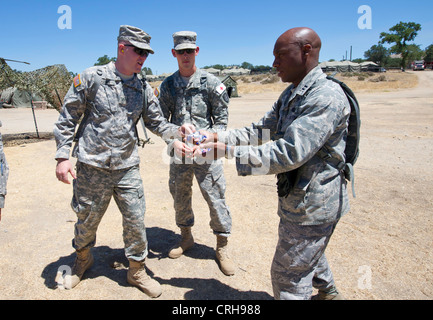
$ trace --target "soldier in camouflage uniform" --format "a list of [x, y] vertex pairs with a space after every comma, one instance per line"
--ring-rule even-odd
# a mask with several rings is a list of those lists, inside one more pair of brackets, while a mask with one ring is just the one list
[[[5, 197], [7, 193], [7, 182], [9, 173], [9, 169], [7, 161], [4, 153], [3, 144], [1, 133], [0, 134], [0, 163], [1, 167], [0, 178], [0, 222], [1, 220], [1, 211], [5, 204]], [[0, 128], [2, 125], [1, 120], [0, 122]]]
[[[196, 44], [196, 32], [182, 31], [173, 34], [174, 48], [171, 53], [178, 60], [179, 70], [165, 80], [156, 92], [164, 115], [171, 122], [180, 126], [188, 123], [192, 124], [197, 128], [208, 130], [212, 132], [226, 129], [228, 118], [228, 108], [229, 98], [225, 87], [218, 78], [196, 67], [195, 58], [198, 54], [199, 48]], [[169, 253], [169, 258], [177, 258], [194, 245], [191, 228], [194, 224], [194, 214], [192, 208], [192, 186], [194, 174], [198, 182], [201, 192], [209, 206], [210, 212], [210, 226], [217, 238], [216, 256], [223, 274], [233, 275], [235, 270], [234, 265], [227, 254], [227, 239], [231, 232], [232, 221], [229, 208], [225, 200], [225, 194], [226, 184], [221, 160], [207, 162], [187, 161], [188, 159], [172, 158], [173, 160], [170, 165], [169, 182], [170, 191], [173, 197], [176, 216], [176, 224], [181, 230], [182, 240]], [[177, 140], [167, 140], [169, 150], [178, 145], [186, 149], [190, 148], [184, 142]]]
[[[154, 53], [149, 44], [150, 36], [139, 28], [128, 26], [121, 26], [119, 31], [117, 60], [106, 65], [91, 67], [76, 77], [65, 97], [62, 110], [54, 129], [57, 146], [56, 158], [58, 162], [56, 169], [57, 178], [64, 183], [69, 183], [68, 173], [74, 178], [73, 187], [72, 209], [76, 212], [78, 220], [75, 226], [75, 237], [72, 243], [78, 256], [72, 271], [72, 287], [78, 284], [83, 274], [94, 262], [89, 249], [95, 245], [97, 228], [109, 204], [111, 197], [115, 199], [117, 205], [123, 216], [123, 234], [126, 256], [129, 260], [128, 282], [138, 287], [151, 297], [158, 297], [161, 293], [161, 288], [158, 282], [150, 278], [146, 273], [143, 262], [147, 255], [147, 241], [144, 221], [145, 201], [142, 180], [140, 176], [136, 126], [137, 122], [142, 116], [148, 129], [158, 135], [174, 136], [178, 127], [167, 122], [163, 116], [159, 104], [149, 84], [137, 77], [149, 53]], [[74, 137], [75, 128], [83, 114], [85, 115], [77, 132], [78, 136], [72, 155], [77, 158], [76, 175], [69, 160], [69, 153]], [[101, 83], [93, 102], [89, 95], [95, 83]]]
[[[295, 28], [287, 31], [277, 39], [274, 49], [275, 60], [273, 64], [283, 82], [292, 83], [281, 95], [270, 111], [258, 122], [249, 127], [222, 132], [209, 136], [208, 143], [204, 143], [201, 148], [216, 148], [215, 157], [227, 156], [236, 158], [236, 164], [239, 175], [262, 174], [278, 174], [279, 191], [278, 214], [280, 218], [279, 239], [271, 269], [271, 273], [275, 299], [310, 299], [313, 286], [319, 290], [319, 298], [328, 299], [341, 299], [336, 287], [324, 252], [338, 221], [349, 209], [349, 204], [344, 175], [338, 167], [339, 163], [345, 159], [344, 155], [350, 111], [349, 102], [339, 85], [328, 79], [317, 64], [322, 41], [315, 32], [308, 28]], [[257, 141], [260, 145], [244, 145], [252, 141]]]

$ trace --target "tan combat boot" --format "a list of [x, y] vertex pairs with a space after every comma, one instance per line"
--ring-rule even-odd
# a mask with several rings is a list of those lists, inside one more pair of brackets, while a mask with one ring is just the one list
[[227, 249], [227, 245], [228, 241], [227, 237], [217, 235], [216, 257], [219, 263], [221, 271], [226, 275], [229, 276], [234, 275], [235, 271], [235, 266], [233, 262], [228, 256]]
[[127, 279], [128, 283], [137, 287], [150, 297], [152, 298], [156, 298], [160, 296], [162, 292], [161, 285], [155, 280], [150, 278], [145, 269], [144, 265], [144, 261], [139, 261], [129, 260], [129, 268], [127, 274]]
[[191, 231], [191, 227], [182, 227], [181, 230], [181, 240], [176, 246], [171, 249], [168, 255], [170, 258], [174, 259], [178, 258], [186, 251], [191, 248], [194, 244], [194, 240]]
[[75, 287], [81, 280], [81, 279], [85, 272], [87, 270], [93, 265], [94, 259], [91, 253], [90, 248], [86, 248], [86, 249], [77, 250], [76, 253], [76, 258], [73, 267], [72, 266], [71, 279], [70, 288], [68, 288], [68, 286], [65, 287], [66, 289], [71, 289]]

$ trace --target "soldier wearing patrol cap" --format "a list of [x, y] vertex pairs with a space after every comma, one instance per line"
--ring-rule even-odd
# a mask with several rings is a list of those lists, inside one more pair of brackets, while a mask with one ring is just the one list
[[[92, 266], [93, 260], [90, 250], [95, 244], [97, 228], [113, 196], [123, 217], [125, 254], [129, 261], [128, 282], [138, 287], [151, 297], [158, 297], [161, 293], [161, 285], [147, 275], [144, 266], [144, 260], [148, 254], [146, 231], [144, 222], [145, 202], [143, 186], [139, 170], [139, 157], [137, 147], [137, 134], [135, 125], [141, 116], [148, 127], [154, 134], [176, 136], [178, 127], [170, 123], [163, 117], [158, 101], [149, 84], [138, 77], [144, 63], [149, 53], [154, 53], [149, 43], [151, 37], [139, 28], [123, 25], [119, 29], [117, 60], [106, 65], [89, 68], [75, 78], [65, 98], [61, 113], [54, 129], [57, 146], [56, 158], [57, 160], [56, 175], [60, 182], [69, 183], [69, 173], [74, 179], [71, 207], [78, 214], [73, 243], [77, 256], [72, 272], [71, 288], [79, 283], [85, 271]], [[73, 140], [77, 141], [71, 155], [77, 158], [75, 175], [69, 156]], [[75, 129], [82, 115], [81, 125], [74, 139]]]
[[[196, 67], [195, 59], [199, 52], [199, 48], [196, 44], [197, 33], [190, 31], [181, 31], [173, 34], [174, 47], [171, 52], [178, 62], [179, 70], [165, 80], [156, 91], [164, 116], [176, 125], [192, 124], [196, 127], [214, 132], [226, 129], [228, 118], [228, 110], [229, 98], [225, 87], [218, 78]], [[221, 271], [226, 275], [233, 275], [235, 271], [234, 264], [227, 254], [227, 240], [231, 232], [232, 221], [230, 211], [225, 199], [226, 184], [221, 160], [207, 162], [191, 161], [183, 161], [188, 159], [174, 158], [170, 165], [169, 180], [169, 186], [174, 202], [176, 224], [181, 229], [181, 240], [169, 253], [169, 258], [178, 258], [195, 243], [190, 229], [194, 224], [194, 214], [192, 208], [192, 186], [194, 175], [197, 180], [201, 191], [209, 207], [210, 213], [210, 226], [217, 238], [216, 255]], [[179, 140], [167, 140], [169, 150], [184, 150], [192, 152], [192, 148]]]

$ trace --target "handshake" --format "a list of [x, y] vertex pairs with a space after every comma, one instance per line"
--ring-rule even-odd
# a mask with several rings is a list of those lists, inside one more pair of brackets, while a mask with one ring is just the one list
[[223, 143], [218, 141], [218, 134], [209, 132], [204, 130], [196, 130], [195, 126], [191, 124], [183, 124], [179, 129], [179, 135], [182, 139], [182, 141], [176, 140], [173, 147], [177, 155], [192, 158], [200, 157], [210, 159], [218, 159], [233, 153], [232, 147], [227, 146]]

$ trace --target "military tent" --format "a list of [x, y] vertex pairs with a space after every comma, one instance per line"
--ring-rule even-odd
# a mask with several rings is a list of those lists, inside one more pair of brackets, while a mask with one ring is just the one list
[[233, 67], [235, 68], [225, 69], [220, 72], [224, 75], [247, 75], [251, 73], [251, 70], [237, 67]]
[[205, 71], [217, 76], [221, 74], [221, 70], [213, 68], [205, 68], [207, 69], [202, 69]]
[[361, 67], [360, 64], [349, 61], [345, 60], [347, 61], [329, 61], [320, 63], [319, 65], [325, 73], [326, 72], [334, 72], [332, 71], [341, 72], [357, 72], [361, 71]]
[[7, 108], [31, 107], [31, 100], [33, 100], [34, 106], [38, 107], [41, 106], [46, 106], [46, 102], [42, 101], [41, 97], [35, 94], [32, 94], [32, 98], [30, 98], [30, 93], [27, 91], [21, 90], [14, 87], [10, 87], [5, 89], [1, 92], [0, 103], [0, 107]]
[[225, 76], [218, 76], [218, 77], [220, 80], [226, 87], [227, 92], [230, 98], [235, 97], [239, 97], [237, 89], [237, 83], [231, 76], [227, 75]]

